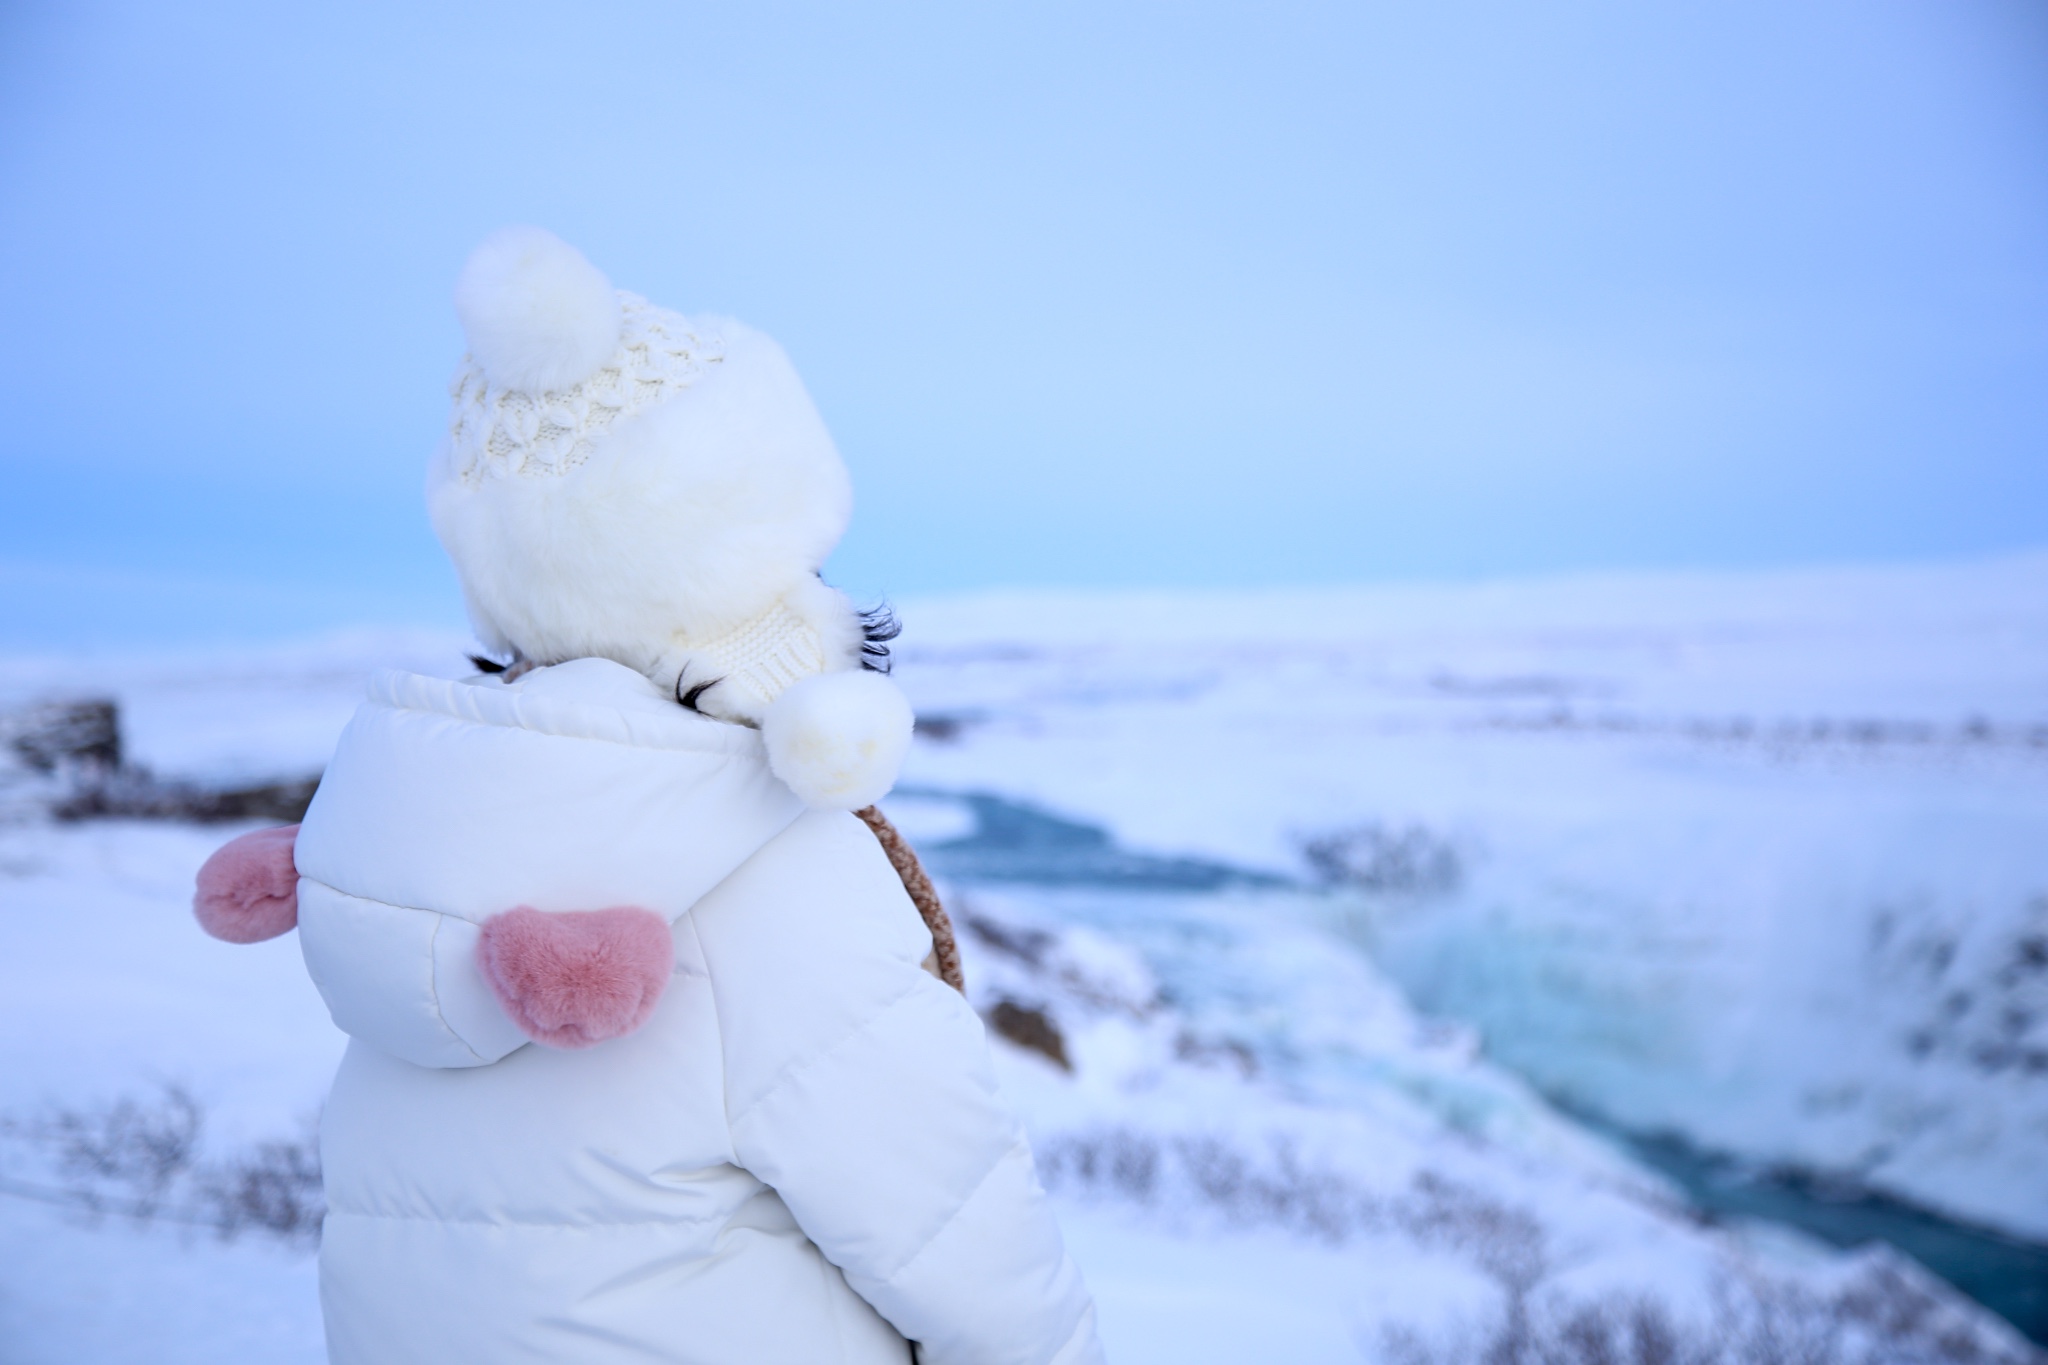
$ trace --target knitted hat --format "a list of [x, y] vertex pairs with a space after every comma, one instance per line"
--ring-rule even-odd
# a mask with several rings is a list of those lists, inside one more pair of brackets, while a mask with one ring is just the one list
[[848, 472], [788, 358], [771, 339], [730, 319], [680, 316], [612, 286], [577, 250], [540, 228], [512, 227], [487, 237], [462, 269], [454, 301], [470, 347], [453, 383], [450, 428], [430, 467], [427, 490], [432, 523], [455, 565], [477, 634], [492, 648], [541, 665], [596, 655], [634, 667], [685, 704], [720, 719], [761, 727], [775, 772], [811, 805], [856, 810], [889, 789], [908, 746], [911, 710], [893, 683], [863, 668], [864, 623], [848, 601], [817, 574], [846, 527], [851, 499]]

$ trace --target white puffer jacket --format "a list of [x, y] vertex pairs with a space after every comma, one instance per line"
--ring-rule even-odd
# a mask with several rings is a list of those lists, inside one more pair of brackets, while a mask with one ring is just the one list
[[[685, 712], [625, 666], [591, 658], [533, 672], [513, 685], [384, 674], [346, 731], [296, 843], [303, 953], [338, 1025], [353, 1036], [321, 1123], [329, 1211], [320, 1258], [331, 1365], [702, 1362], [706, 1365], [860, 1365], [916, 1359], [935, 1365], [1100, 1362], [1092, 1307], [1036, 1181], [1023, 1132], [998, 1100], [980, 1022], [958, 994], [921, 969], [931, 938], [872, 834], [853, 815], [808, 811], [768, 772], [757, 733]], [[475, 963], [480, 921], [520, 904], [550, 911], [644, 906], [674, 923], [676, 972], [649, 1022], [633, 1034], [572, 1053], [529, 1044], [500, 1009]]]

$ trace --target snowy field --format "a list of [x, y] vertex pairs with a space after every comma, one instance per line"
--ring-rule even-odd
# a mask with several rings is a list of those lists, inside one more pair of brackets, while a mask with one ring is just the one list
[[[905, 604], [899, 670], [924, 732], [892, 812], [943, 878], [1008, 1093], [1027, 1118], [1115, 1361], [1967, 1361], [2040, 1359], [2013, 1332], [1893, 1250], [1836, 1250], [1778, 1224], [1703, 1217], [1677, 1188], [1595, 1130], [1665, 1133], [1764, 1170], [1791, 1169], [2040, 1244], [2048, 1230], [2048, 555], [1969, 566], [1250, 595], [1016, 595]], [[0, 773], [0, 1365], [319, 1360], [305, 1139], [341, 1045], [287, 938], [247, 949], [207, 941], [186, 913], [193, 870], [236, 826], [44, 817], [58, 780], [18, 763]], [[316, 773], [372, 666], [459, 672], [462, 639], [363, 632], [278, 648], [117, 658], [0, 658], [0, 711], [53, 695], [118, 698], [129, 760], [165, 776], [244, 787]]]

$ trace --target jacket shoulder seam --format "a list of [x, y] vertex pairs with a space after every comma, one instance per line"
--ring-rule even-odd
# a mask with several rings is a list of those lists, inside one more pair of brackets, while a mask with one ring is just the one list
[[[786, 1062], [763, 1089], [737, 1113], [729, 1113], [728, 1126], [736, 1126], [757, 1108], [778, 1093], [797, 1076], [823, 1064], [872, 1028], [919, 989], [922, 981], [913, 980], [903, 989], [844, 1031], [826, 1047]], [[721, 1066], [723, 1058], [721, 1035]]]
[[1005, 1162], [1022, 1149], [1028, 1157], [1028, 1145], [1021, 1139], [1003, 1149], [943, 1222], [936, 1228], [899, 1264], [881, 1277], [882, 1281], [892, 1285], [930, 1251], [940, 1237], [962, 1217], [968, 1207], [995, 1176]]

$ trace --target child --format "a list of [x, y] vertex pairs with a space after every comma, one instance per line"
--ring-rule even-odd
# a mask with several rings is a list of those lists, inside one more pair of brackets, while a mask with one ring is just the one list
[[465, 265], [455, 298], [471, 351], [455, 383], [452, 426], [428, 476], [429, 505], [481, 638], [510, 663], [461, 683], [386, 672], [345, 732], [302, 827], [238, 839], [202, 870], [198, 913], [217, 935], [246, 942], [298, 925], [309, 970], [350, 1043], [322, 1120], [328, 1206], [320, 1286], [332, 1365], [691, 1362], [715, 1365], [1099, 1363], [1093, 1309], [1038, 1187], [1023, 1132], [998, 1101], [981, 1026], [959, 993], [925, 967], [935, 943], [876, 836], [852, 815], [888, 790], [908, 744], [911, 716], [859, 614], [816, 574], [850, 514], [847, 472], [788, 360], [769, 339], [728, 319], [686, 319], [612, 287], [578, 252], [537, 228], [491, 236]]

